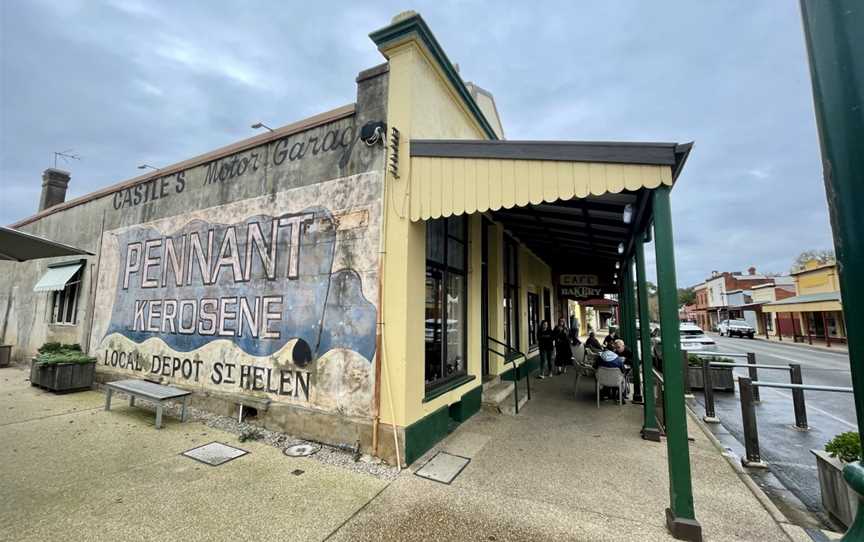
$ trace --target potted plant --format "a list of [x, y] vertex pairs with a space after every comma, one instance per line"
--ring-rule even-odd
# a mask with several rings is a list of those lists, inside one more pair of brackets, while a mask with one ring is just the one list
[[37, 357], [32, 360], [30, 377], [31, 385], [38, 386], [57, 392], [74, 391], [91, 388], [95, 377], [95, 358], [85, 355], [78, 344], [45, 343], [38, 351]]
[[5, 367], [10, 367], [11, 353], [12, 345], [0, 345], [0, 368]]
[[[704, 380], [702, 368], [703, 361], [707, 361], [711, 363], [733, 363], [732, 359], [714, 356], [708, 357], [688, 354], [688, 363], [689, 369], [686, 373], [690, 389], [704, 389]], [[733, 367], [711, 367], [711, 378], [714, 390], [721, 391], [734, 391]]]
[[850, 431], [837, 435], [825, 445], [825, 450], [811, 450], [817, 461], [818, 475], [823, 506], [830, 516], [848, 528], [852, 523], [855, 517], [858, 505], [858, 498], [856, 494], [847, 484], [843, 477], [842, 471], [846, 464], [857, 461], [861, 461], [862, 457], [860, 438], [857, 432]]

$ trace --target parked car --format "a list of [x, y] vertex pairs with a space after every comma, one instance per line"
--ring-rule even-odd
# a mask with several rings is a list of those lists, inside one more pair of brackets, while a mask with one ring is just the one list
[[[717, 351], [717, 346], [715, 341], [704, 333], [704, 331], [696, 324], [685, 322], [679, 323], [680, 335], [681, 349], [689, 351]], [[660, 351], [660, 345], [661, 341], [660, 334], [660, 327], [658, 326], [652, 330], [652, 341], [654, 345], [655, 355]]]
[[682, 350], [693, 351], [717, 351], [716, 343], [713, 339], [706, 335], [702, 329], [694, 323], [681, 322], [680, 327], [680, 338]]
[[721, 336], [726, 336], [730, 337], [735, 336], [742, 337], [746, 337], [753, 339], [755, 335], [755, 329], [743, 320], [723, 320], [718, 326], [718, 330]]

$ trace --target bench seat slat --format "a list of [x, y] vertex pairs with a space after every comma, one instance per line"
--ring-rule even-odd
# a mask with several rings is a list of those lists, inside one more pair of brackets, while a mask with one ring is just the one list
[[107, 383], [104, 385], [118, 391], [133, 394], [138, 396], [157, 401], [161, 401], [183, 397], [190, 395], [190, 391], [180, 389], [153, 383], [148, 381], [133, 379], [121, 380]]

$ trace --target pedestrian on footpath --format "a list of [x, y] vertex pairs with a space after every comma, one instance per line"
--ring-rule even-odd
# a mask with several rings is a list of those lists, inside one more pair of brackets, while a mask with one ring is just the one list
[[553, 331], [548, 320], [543, 320], [540, 325], [540, 329], [538, 335], [538, 344], [540, 352], [540, 373], [537, 378], [541, 379], [552, 375], [553, 360], [554, 354], [554, 349], [555, 345]]
[[566, 366], [572, 364], [572, 351], [570, 342], [569, 331], [566, 324], [566, 320], [562, 316], [559, 320], [553, 334], [555, 346], [555, 358], [556, 374], [564, 374], [566, 371]]

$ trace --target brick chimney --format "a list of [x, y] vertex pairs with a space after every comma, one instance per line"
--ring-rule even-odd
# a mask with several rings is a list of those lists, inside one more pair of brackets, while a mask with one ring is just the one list
[[49, 168], [44, 171], [43, 176], [42, 189], [38, 211], [44, 210], [48, 208], [64, 202], [66, 195], [68, 184], [71, 177], [69, 172], [53, 168]]
[[756, 273], [756, 268], [752, 266], [748, 268], [748, 274], [751, 275], [755, 275]]

